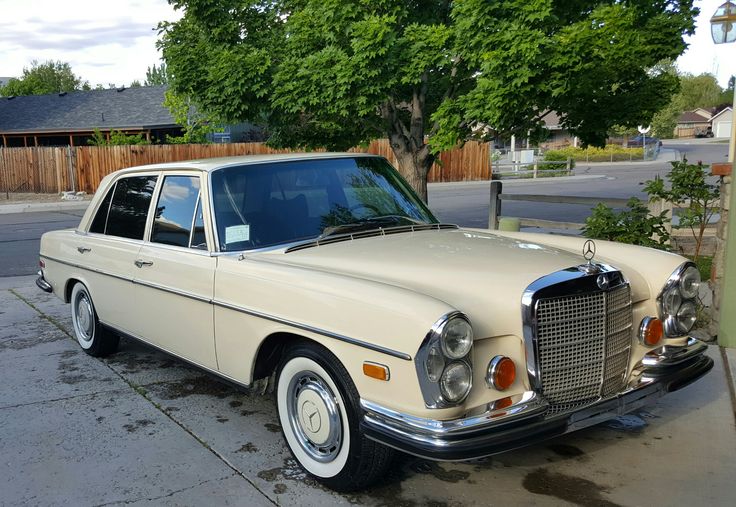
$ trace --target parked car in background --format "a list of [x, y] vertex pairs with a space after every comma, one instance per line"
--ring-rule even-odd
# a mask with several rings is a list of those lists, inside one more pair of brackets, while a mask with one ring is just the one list
[[629, 139], [627, 145], [629, 147], [642, 147], [645, 145], [648, 147], [653, 146], [662, 147], [662, 141], [656, 137], [652, 137], [641, 135], [639, 135]]
[[687, 335], [695, 323], [699, 275], [693, 263], [675, 254], [623, 244], [561, 236], [481, 230], [441, 223], [384, 158], [369, 155], [324, 153], [242, 157], [151, 165], [122, 170], [105, 177], [77, 229], [45, 233], [41, 239], [39, 287], [70, 303], [74, 334], [81, 347], [93, 357], [114, 353], [120, 336], [138, 339], [243, 387], [275, 373], [276, 406], [287, 445], [302, 467], [329, 487], [342, 491], [364, 488], [381, 478], [396, 450], [435, 460], [467, 460], [494, 454], [601, 422], [636, 409], [703, 376], [712, 366], [704, 344]]
[[713, 130], [711, 126], [709, 126], [705, 128], [700, 127], [695, 129], [695, 137], [700, 138], [710, 138], [714, 137], [714, 135]]

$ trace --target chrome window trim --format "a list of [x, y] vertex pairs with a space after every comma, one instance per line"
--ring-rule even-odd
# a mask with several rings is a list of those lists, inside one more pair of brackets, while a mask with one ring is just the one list
[[[413, 358], [409, 354], [337, 333], [287, 319], [243, 307], [219, 300], [208, 298], [174, 288], [124, 277], [101, 270], [83, 266], [44, 255], [40, 257], [69, 266], [103, 275], [177, 295], [242, 313], [317, 334], [348, 343], [404, 360], [409, 361]], [[182, 250], [189, 251], [187, 248]]]
[[[110, 202], [109, 200], [105, 218], [105, 223], [103, 229], [103, 235], [107, 235], [107, 229], [109, 217], [109, 214], [117, 186], [118, 180], [116, 180], [111, 191]], [[94, 222], [95, 215], [90, 223], [90, 228], [92, 222]], [[103, 199], [104, 201], [104, 196]]]
[[[542, 385], [537, 358], [538, 354], [536, 335], [536, 304], [538, 299], [537, 295], [540, 291], [565, 282], [587, 279], [595, 286], [597, 277], [602, 274], [617, 273], [620, 277], [619, 283], [609, 285], [605, 290], [597, 288], [597, 291], [609, 292], [629, 282], [619, 270], [607, 264], [594, 264], [598, 269], [594, 272], [589, 274], [581, 270], [581, 266], [575, 266], [546, 275], [532, 282], [524, 291], [521, 304], [522, 308], [523, 337], [526, 356], [526, 368], [531, 389], [541, 393]], [[558, 294], [562, 296], [572, 295], [568, 292]], [[555, 297], [554, 294], [544, 297]]]
[[200, 189], [196, 198], [194, 210], [192, 218], [190, 225], [190, 230], [188, 242], [188, 248], [191, 249], [192, 247], [192, 242], [194, 233], [194, 229], [198, 210], [200, 205], [201, 197], [201, 189]]

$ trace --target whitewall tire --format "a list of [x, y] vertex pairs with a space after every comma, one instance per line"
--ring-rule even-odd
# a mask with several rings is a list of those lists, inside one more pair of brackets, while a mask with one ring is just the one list
[[276, 391], [278, 414], [285, 439], [293, 455], [305, 470], [330, 488], [340, 491], [350, 491], [365, 488], [383, 475], [390, 463], [393, 451], [364, 437], [359, 430], [359, 399], [357, 391], [345, 368], [333, 354], [321, 346], [310, 343], [302, 343], [286, 351], [278, 371]]
[[83, 283], [78, 282], [73, 286], [70, 298], [72, 326], [74, 336], [84, 351], [90, 355], [100, 357], [108, 355], [116, 350], [119, 342], [119, 337], [106, 330], [100, 323], [89, 291]]

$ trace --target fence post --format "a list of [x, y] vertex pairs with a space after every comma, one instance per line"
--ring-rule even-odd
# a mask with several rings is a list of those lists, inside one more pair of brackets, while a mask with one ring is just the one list
[[490, 182], [490, 191], [489, 214], [488, 229], [493, 230], [498, 230], [498, 220], [501, 210], [501, 200], [499, 197], [502, 192], [502, 181], [495, 180]]
[[72, 147], [67, 145], [67, 153], [69, 176], [69, 180], [71, 187], [72, 192], [76, 192], [76, 169], [75, 171], [76, 148], [74, 148], [75, 152], [72, 154]]
[[568, 157], [566, 161], [566, 170], [568, 175], [570, 174], [572, 167], [572, 161], [571, 157]]
[[535, 180], [538, 176], [538, 162], [539, 161], [535, 160], [533, 168], [533, 178], [535, 178]]

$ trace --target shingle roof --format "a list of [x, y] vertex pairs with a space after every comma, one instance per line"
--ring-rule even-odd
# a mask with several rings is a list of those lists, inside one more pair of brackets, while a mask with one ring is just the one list
[[700, 114], [694, 111], [686, 111], [681, 114], [677, 119], [677, 123], [705, 123], [709, 122], [709, 118], [707, 118]]
[[0, 97], [0, 132], [90, 131], [95, 128], [105, 129], [150, 128], [174, 126], [175, 122], [167, 108], [163, 106], [164, 95], [167, 86], [157, 86], [73, 92], [57, 94], [15, 97], [11, 99], [6, 97]]

